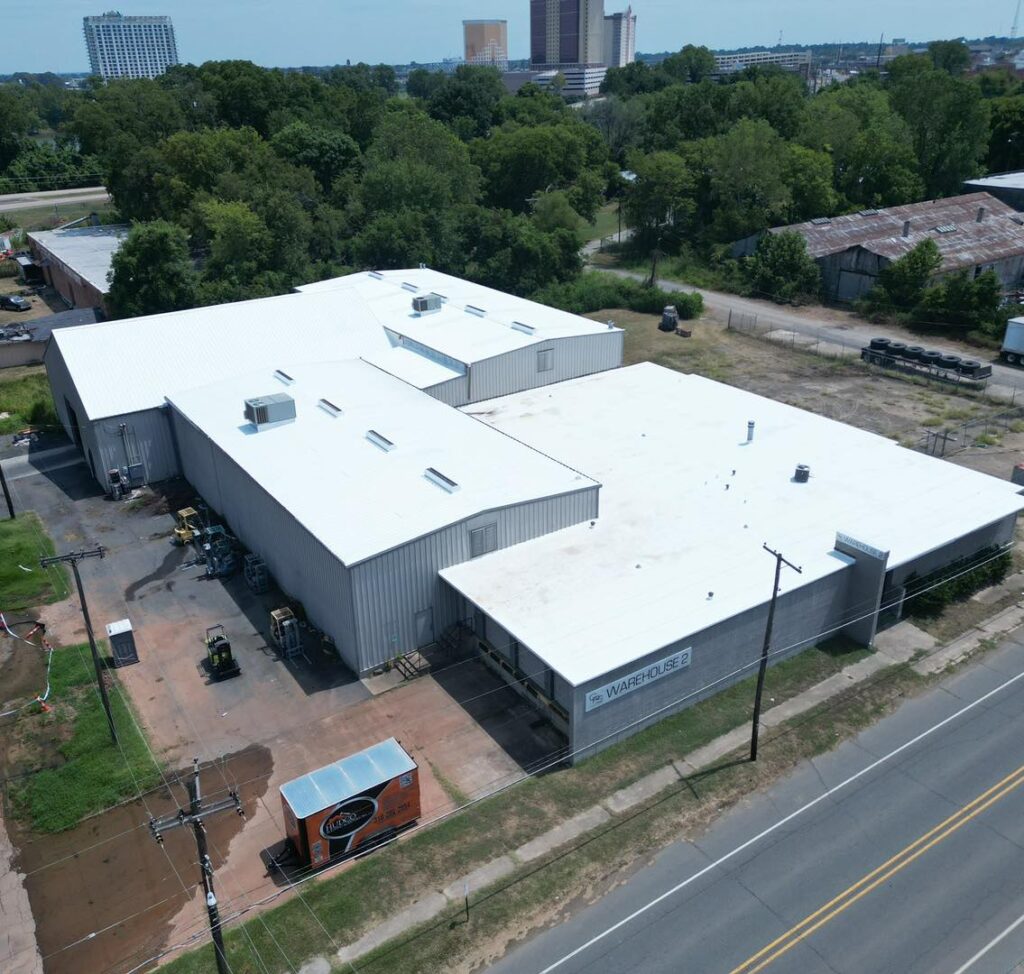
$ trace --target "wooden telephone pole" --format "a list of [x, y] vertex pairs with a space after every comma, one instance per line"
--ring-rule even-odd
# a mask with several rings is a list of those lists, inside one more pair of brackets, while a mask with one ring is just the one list
[[228, 810], [233, 810], [240, 816], [245, 817], [237, 791], [230, 791], [228, 797], [205, 807], [202, 802], [199, 773], [199, 758], [194, 758], [193, 776], [188, 782], [189, 810], [180, 809], [177, 815], [156, 819], [151, 818], [149, 824], [150, 830], [158, 843], [163, 843], [163, 832], [176, 828], [191, 826], [195, 836], [202, 883], [216, 959], [218, 974], [231, 974], [225, 951], [218, 905], [214, 891], [212, 863], [208, 854], [204, 821], [206, 817]]
[[750, 759], [756, 762], [758, 749], [759, 725], [763, 692], [771, 639], [782, 565], [784, 564], [801, 575], [802, 569], [787, 561], [780, 552], [773, 551], [764, 543], [762, 547], [776, 559], [773, 591], [770, 603], [757, 681], [752, 725]]

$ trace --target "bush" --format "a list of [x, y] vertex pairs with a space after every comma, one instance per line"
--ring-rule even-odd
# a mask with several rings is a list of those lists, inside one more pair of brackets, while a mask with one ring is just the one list
[[622, 308], [648, 314], [660, 314], [666, 305], [676, 305], [681, 319], [694, 319], [703, 312], [703, 300], [700, 294], [683, 292], [670, 292], [629, 279], [599, 272], [592, 272], [566, 283], [549, 285], [534, 294], [533, 299], [553, 307], [578, 314], [582, 314], [608, 308]]
[[822, 283], [820, 270], [814, 259], [808, 254], [805, 240], [802, 235], [793, 231], [785, 231], [777, 234], [766, 233], [761, 239], [754, 254], [744, 262], [743, 267], [748, 282], [754, 294], [766, 296], [775, 302], [796, 304], [820, 298]]
[[[997, 555], [1000, 546], [990, 546], [969, 557], [964, 557], [941, 569], [923, 576], [909, 575], [905, 583], [906, 615], [921, 618], [932, 618], [940, 614], [947, 605], [965, 600], [980, 590], [1003, 582], [1011, 567], [1012, 561], [1009, 551]], [[985, 562], [977, 567], [965, 571], [966, 566], [978, 562]], [[943, 577], [949, 581], [942, 582]]]
[[0, 278], [13, 278], [17, 276], [19, 271], [19, 266], [15, 260], [4, 260], [0, 262]]

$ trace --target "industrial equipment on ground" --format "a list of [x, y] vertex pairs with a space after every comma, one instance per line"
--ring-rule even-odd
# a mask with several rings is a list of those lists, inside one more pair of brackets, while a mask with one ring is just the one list
[[224, 626], [219, 624], [206, 629], [205, 640], [207, 651], [207, 658], [205, 662], [205, 667], [212, 679], [217, 681], [234, 677], [240, 675], [240, 667], [233, 655], [232, 647], [225, 633]]
[[119, 500], [130, 489], [121, 471], [115, 467], [107, 471], [107, 494], [114, 500]]
[[675, 305], [669, 305], [664, 308], [659, 326], [659, 330], [667, 332], [675, 332], [678, 326], [680, 320], [678, 310]]
[[234, 573], [237, 568], [238, 560], [234, 540], [222, 525], [211, 525], [202, 529], [199, 535], [206, 567], [206, 576], [211, 578], [226, 577]]
[[394, 737], [280, 786], [288, 839], [299, 861], [314, 868], [384, 843], [415, 822], [420, 814], [418, 766]]
[[172, 538], [172, 543], [181, 546], [186, 546], [193, 543], [199, 535], [202, 529], [202, 522], [198, 511], [192, 507], [187, 507], [176, 511], [176, 524]]
[[290, 659], [298, 655], [302, 648], [302, 637], [299, 622], [291, 608], [285, 607], [271, 611], [271, 633], [273, 641], [283, 659]]
[[119, 667], [137, 663], [139, 659], [134, 639], [133, 629], [131, 623], [127, 618], [119, 621], [111, 623], [105, 627], [115, 666]]
[[254, 594], [262, 594], [267, 592], [269, 588], [269, 573], [266, 565], [261, 556], [254, 553], [247, 553], [244, 558], [244, 576], [247, 584]]
[[911, 374], [915, 374], [945, 382], [976, 388], [983, 387], [992, 374], [992, 367], [975, 360], [962, 358], [956, 355], [926, 349], [922, 346], [911, 345], [885, 338], [873, 338], [869, 345], [861, 349], [861, 357], [863, 361], [886, 368]]

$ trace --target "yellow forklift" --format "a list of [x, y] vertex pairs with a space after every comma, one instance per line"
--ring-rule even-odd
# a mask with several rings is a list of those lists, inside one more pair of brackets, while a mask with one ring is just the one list
[[172, 543], [178, 546], [186, 546], [193, 543], [199, 536], [202, 530], [202, 520], [198, 511], [192, 507], [187, 507], [176, 512], [176, 525], [173, 532]]
[[230, 642], [226, 636], [223, 624], [219, 624], [206, 629], [205, 636], [205, 643], [207, 651], [207, 658], [204, 662], [204, 667], [212, 681], [218, 681], [231, 678], [240, 675], [240, 666], [234, 658]]

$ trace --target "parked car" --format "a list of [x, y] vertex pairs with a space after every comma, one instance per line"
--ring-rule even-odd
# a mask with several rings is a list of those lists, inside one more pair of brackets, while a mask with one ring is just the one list
[[0, 309], [21, 312], [31, 310], [31, 303], [26, 299], [17, 295], [0, 295]]

